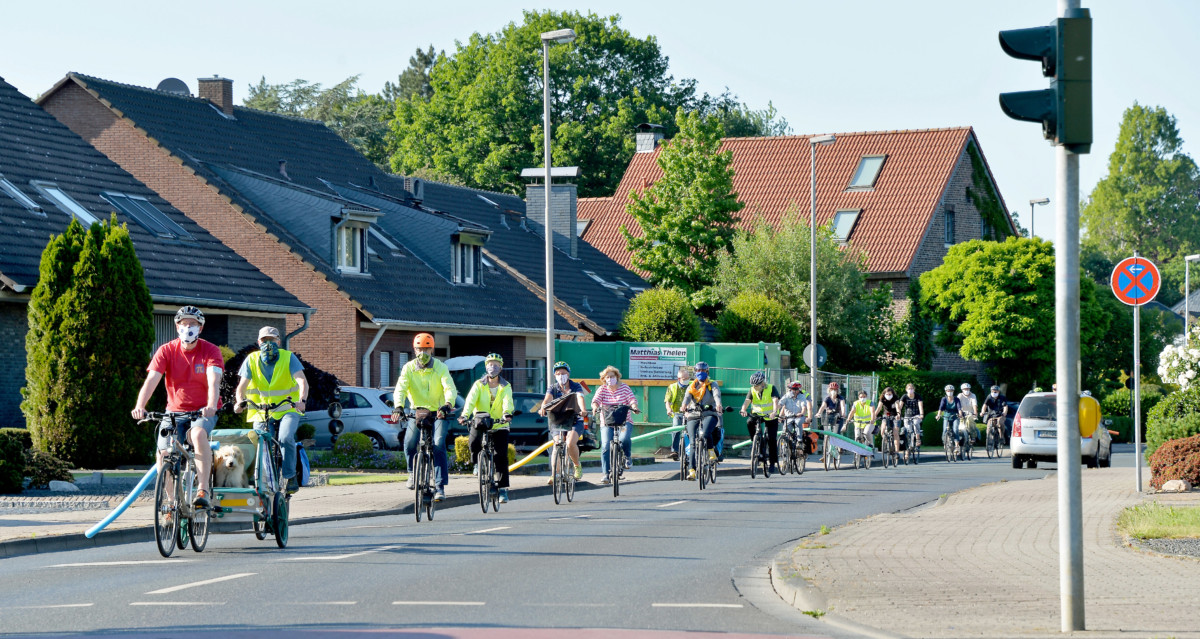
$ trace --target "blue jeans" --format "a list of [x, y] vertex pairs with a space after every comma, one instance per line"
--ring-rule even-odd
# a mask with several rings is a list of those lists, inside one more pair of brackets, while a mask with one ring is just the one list
[[[300, 415], [294, 412], [285, 414], [279, 421], [279, 428], [277, 439], [281, 447], [282, 459], [282, 478], [289, 479], [295, 476], [297, 467], [297, 448], [296, 435], [300, 422]], [[253, 429], [260, 432], [265, 432], [265, 421], [255, 421], [253, 425]]]
[[955, 439], [956, 441], [960, 439], [960, 434], [957, 427], [958, 417], [949, 415], [948, 414], [943, 416], [943, 441], [947, 440], [947, 434]]
[[[610, 472], [610, 455], [609, 457], [610, 446], [614, 437], [614, 427], [605, 426], [600, 428], [601, 440], [600, 452], [601, 450], [601, 461], [602, 473], [607, 477]], [[627, 459], [632, 459], [632, 428], [631, 424], [626, 424], [620, 439], [620, 443], [625, 453]]]
[[[448, 431], [446, 420], [435, 420], [432, 436], [434, 469], [434, 486], [441, 488], [447, 485], [448, 479], [448, 460], [446, 448], [446, 442]], [[415, 423], [415, 419], [409, 419], [404, 438], [404, 447], [410, 472], [414, 469], [413, 463], [419, 444], [419, 431]]]

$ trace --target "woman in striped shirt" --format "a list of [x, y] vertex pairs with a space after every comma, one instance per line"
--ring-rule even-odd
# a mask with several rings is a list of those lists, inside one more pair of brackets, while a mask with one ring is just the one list
[[[621, 382], [619, 370], [613, 366], [609, 366], [600, 373], [602, 385], [594, 394], [591, 405], [594, 413], [603, 413], [601, 429], [601, 463], [603, 477], [601, 483], [611, 484], [608, 451], [614, 437], [614, 426], [626, 423], [628, 419], [628, 407], [635, 413], [639, 412], [636, 397], [629, 386]], [[631, 466], [632, 452], [632, 428], [626, 425], [621, 436], [621, 444], [624, 449], [626, 469]], [[615, 469], [619, 472], [625, 469]]]

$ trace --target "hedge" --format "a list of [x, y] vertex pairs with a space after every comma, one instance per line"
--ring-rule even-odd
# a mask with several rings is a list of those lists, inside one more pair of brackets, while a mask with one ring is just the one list
[[0, 494], [14, 494], [22, 491], [26, 467], [25, 450], [19, 437], [12, 432], [20, 429], [1, 429], [0, 434]]
[[[464, 472], [472, 471], [472, 462], [469, 447], [469, 439], [465, 436], [460, 436], [455, 438], [454, 443], [454, 469]], [[511, 442], [508, 446], [508, 463], [510, 466], [516, 461], [517, 457], [515, 446]]]
[[1169, 440], [1185, 438], [1200, 433], [1200, 384], [1188, 389], [1174, 392], [1166, 396], [1150, 411], [1146, 421], [1146, 458], [1149, 459], [1157, 449]]
[[[1103, 415], [1128, 417], [1132, 416], [1132, 390], [1125, 388], [1119, 388], [1105, 396], [1100, 401]], [[1141, 390], [1141, 415], [1144, 424], [1151, 409], [1161, 402], [1164, 396], [1158, 386], [1152, 385], [1144, 385]]]
[[24, 449], [32, 449], [32, 439], [30, 431], [24, 428], [0, 428], [0, 436], [6, 435], [17, 438], [22, 444]]
[[[1105, 415], [1105, 418], [1111, 420], [1110, 430], [1117, 431], [1117, 434], [1112, 436], [1115, 443], [1131, 443], [1133, 440], [1133, 419], [1129, 417], [1113, 416]], [[1143, 431], [1145, 424], [1143, 420]]]
[[[956, 393], [963, 382], [969, 383], [978, 401], [982, 403], [986, 393], [976, 377], [971, 374], [934, 371], [921, 371], [913, 369], [898, 369], [879, 373], [879, 391], [881, 395], [886, 387], [892, 387], [897, 394], [903, 394], [908, 383], [914, 383], [918, 395], [924, 400], [926, 414], [935, 413], [939, 402], [944, 395], [944, 387], [949, 384], [955, 388]], [[878, 396], [872, 400], [877, 404]]]
[[717, 325], [720, 340], [737, 343], [778, 342], [783, 349], [795, 354], [801, 352], [803, 347], [797, 322], [793, 319], [784, 305], [762, 293], [749, 292], [740, 294], [732, 300], [718, 318]]

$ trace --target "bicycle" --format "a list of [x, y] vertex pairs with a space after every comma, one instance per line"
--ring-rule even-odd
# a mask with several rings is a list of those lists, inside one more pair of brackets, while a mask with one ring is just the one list
[[684, 433], [680, 436], [677, 449], [674, 451], [678, 457], [680, 468], [680, 473], [679, 477], [680, 481], [688, 481], [687, 474], [693, 465], [688, 452], [689, 444], [688, 437], [686, 433], [686, 421], [685, 423]]
[[268, 533], [272, 534], [279, 548], [285, 548], [289, 538], [289, 525], [290, 495], [284, 491], [283, 482], [282, 448], [278, 440], [278, 430], [281, 419], [270, 416], [274, 411], [295, 406], [294, 402], [289, 397], [273, 404], [259, 405], [250, 400], [245, 400], [245, 405], [251, 409], [262, 411], [266, 417], [264, 422], [266, 431], [257, 431], [259, 439], [256, 455], [256, 490], [260, 494], [263, 511], [261, 516], [255, 514], [253, 528], [256, 538], [261, 541], [265, 539]]
[[914, 465], [919, 464], [920, 448], [920, 416], [908, 414], [903, 419], [903, 425], [902, 436], [905, 444], [904, 459], [905, 466], [911, 461]]
[[[155, 422], [158, 435], [169, 438], [171, 447], [163, 457], [155, 486], [155, 538], [160, 555], [165, 558], [170, 557], [177, 545], [181, 550], [190, 544], [194, 552], [202, 552], [206, 546], [208, 535], [209, 513], [207, 509], [195, 508], [192, 504], [199, 486], [199, 477], [196, 470], [195, 457], [191, 444], [184, 435], [181, 445], [178, 420], [185, 420], [184, 425], [190, 427], [190, 423], [201, 416], [201, 411], [184, 412], [148, 412], [139, 423]], [[170, 420], [170, 426], [161, 426], [162, 420]]]
[[[855, 417], [854, 421], [856, 434], [854, 439], [859, 443], [873, 449], [873, 419], [861, 420]], [[854, 464], [856, 468], [869, 469], [873, 461], [873, 455], [861, 455], [856, 453], [854, 456]]]
[[553, 496], [556, 504], [560, 504], [561, 496], [565, 496], [568, 502], [573, 501], [576, 482], [574, 474], [570, 467], [569, 460], [566, 450], [566, 431], [559, 431], [555, 436], [555, 440], [553, 484]]
[[759, 465], [761, 465], [761, 472], [764, 478], [769, 478], [770, 474], [769, 470], [770, 466], [767, 448], [767, 441], [768, 435], [766, 431], [765, 423], [766, 419], [761, 415], [752, 413], [751, 417], [755, 422], [755, 433], [753, 437], [751, 449], [751, 477], [756, 478]]
[[[832, 437], [825, 435], [822, 448], [823, 454], [823, 462], [826, 471], [829, 471], [831, 464], [834, 470], [838, 470], [840, 467], [841, 449], [832, 443]], [[825, 412], [822, 416], [824, 422], [825, 430], [831, 432], [838, 432], [837, 426], [839, 418], [838, 414]]]
[[793, 415], [783, 418], [782, 428], [778, 438], [778, 449], [780, 474], [785, 475], [791, 472], [798, 474], [803, 471], [796, 471], [797, 455], [804, 455], [798, 448], [799, 442], [796, 435], [796, 431], [799, 427], [800, 416]]
[[[719, 423], [720, 415], [712, 405], [705, 405], [696, 410], [688, 410], [685, 415], [685, 424], [696, 422], [695, 437], [691, 444], [691, 453], [685, 456], [689, 458], [687, 463], [695, 468], [699, 490], [704, 490], [708, 485], [716, 483], [716, 467], [718, 462], [715, 458], [715, 454], [710, 451], [703, 421], [705, 417], [715, 417]], [[727, 406], [724, 412], [728, 412], [733, 409]]]
[[[613, 425], [613, 436], [611, 440], [608, 453], [610, 457], [610, 477], [613, 488], [614, 497], [619, 496], [619, 483], [624, 470], [625, 458], [624, 447], [620, 444], [625, 429], [629, 426], [627, 420], [622, 419], [622, 424]], [[627, 417], [627, 411], [631, 411], [636, 414], [640, 411], [633, 411], [631, 407], [626, 405], [604, 406], [601, 411], [602, 420], [602, 427], [608, 426], [613, 420], [614, 416]]]
[[975, 425], [976, 415], [968, 413], [959, 420], [959, 428], [962, 433], [962, 446], [960, 452], [960, 457], [965, 460], [971, 460], [972, 456], [974, 441], [978, 431]]
[[889, 464], [894, 468], [898, 466], [899, 457], [899, 453], [896, 447], [895, 433], [897, 417], [893, 416], [884, 416], [881, 420], [881, 447], [883, 466], [885, 469]]
[[420, 434], [417, 450], [413, 459], [413, 468], [409, 470], [414, 478], [414, 512], [417, 523], [422, 521], [422, 510], [424, 510], [427, 520], [433, 521], [436, 508], [434, 500], [436, 489], [433, 485], [433, 433], [435, 426], [435, 412], [425, 408], [418, 408], [409, 413], [402, 410], [396, 411], [400, 418], [412, 418]]
[[[481, 430], [480, 452], [477, 457], [476, 468], [479, 481], [479, 498], [482, 512], [486, 514], [490, 505], [494, 513], [499, 511], [499, 484], [496, 478], [495, 455], [495, 448], [491, 438], [493, 419], [487, 412], [476, 414], [474, 418], [476, 422], [486, 427]], [[464, 418], [459, 422], [466, 424], [470, 422]], [[505, 424], [510, 420], [504, 420]]]
[[[958, 437], [957, 418], [952, 418], [943, 422], [943, 430], [942, 435], [944, 451], [947, 462], [957, 462], [961, 448], [961, 444]], [[938, 418], [941, 419], [941, 414]]]
[[988, 458], [992, 458], [994, 452], [996, 457], [1001, 459], [1005, 443], [1004, 439], [1004, 418], [1002, 414], [992, 411], [988, 411], [985, 415], [985, 419], [987, 423], [986, 438], [985, 446]]

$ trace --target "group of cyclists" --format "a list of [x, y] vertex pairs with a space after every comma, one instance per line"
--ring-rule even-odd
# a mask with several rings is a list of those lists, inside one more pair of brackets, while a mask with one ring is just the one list
[[[779, 424], [802, 439], [804, 426], [819, 425], [821, 429], [848, 436], [851, 423], [855, 440], [874, 439], [875, 427], [900, 450], [902, 429], [925, 416], [925, 403], [910, 382], [902, 395], [887, 386], [874, 406], [863, 389], [849, 407], [838, 382], [829, 383], [826, 395], [815, 407], [799, 381], [790, 381], [782, 394], [760, 370], [750, 376], [750, 388], [740, 409], [751, 438], [763, 431], [771, 472], [778, 472]], [[131, 416], [140, 420], [146, 418], [146, 405], [160, 381], [166, 381], [168, 413], [199, 412], [195, 420], [178, 420], [176, 437], [194, 447], [199, 481], [194, 507], [210, 507], [212, 454], [208, 441], [221, 405], [219, 389], [225, 363], [217, 346], [199, 338], [205, 323], [204, 314], [195, 306], [180, 307], [174, 319], [179, 337], [159, 347], [150, 363]], [[402, 367], [392, 398], [396, 414], [408, 419], [403, 448], [411, 468], [422, 429], [432, 431], [435, 501], [443, 501], [449, 472], [446, 442], [457, 389], [445, 364], [434, 357], [435, 337], [422, 332], [413, 338], [414, 357]], [[295, 405], [270, 413], [271, 422], [279, 424], [276, 436], [284, 452], [283, 475], [288, 494], [296, 491], [296, 433], [309, 389], [297, 357], [281, 348], [279, 330], [268, 325], [259, 331], [258, 351], [250, 354], [240, 368], [234, 411], [241, 412], [251, 402], [287, 396]], [[705, 361], [681, 368], [665, 394], [665, 409], [678, 430], [672, 445], [673, 456], [682, 451], [695, 462], [702, 453], [715, 462], [723, 461], [725, 437], [722, 416], [729, 411]], [[512, 385], [501, 376], [505, 358], [493, 352], [485, 357], [485, 374], [471, 385], [459, 422], [470, 425], [469, 446], [473, 460], [481, 453], [480, 433], [491, 431], [501, 504], [509, 500], [508, 430], [514, 411]], [[601, 384], [589, 400], [600, 438], [602, 484], [631, 466], [632, 428], [624, 427], [639, 410], [637, 398], [616, 367], [608, 366], [600, 374]], [[548, 419], [554, 444], [565, 446], [574, 479], [582, 479], [579, 445], [589, 407], [586, 387], [571, 378], [571, 365], [561, 360], [552, 366], [553, 378], [537, 412]], [[996, 385], [981, 404], [965, 382], [957, 395], [949, 384], [936, 409], [945, 437], [976, 437], [975, 428], [959, 428], [976, 417], [1002, 420], [1008, 413], [1007, 400]], [[609, 446], [623, 447], [625, 468], [609, 468]], [[246, 413], [252, 428], [260, 431], [269, 418], [262, 410], [251, 410]], [[705, 441], [705, 450], [692, 450], [691, 442]], [[168, 444], [161, 437], [158, 443], [159, 459]], [[915, 443], [920, 447], [920, 427], [916, 426]], [[694, 480], [696, 464], [692, 463], [688, 478]], [[406, 487], [415, 488], [411, 474]], [[172, 423], [164, 418], [160, 430]]]

